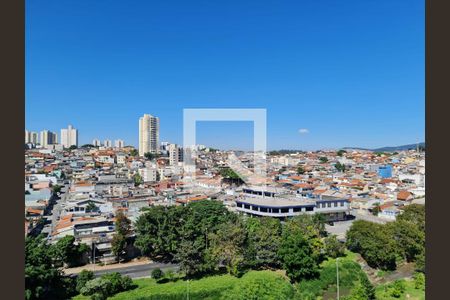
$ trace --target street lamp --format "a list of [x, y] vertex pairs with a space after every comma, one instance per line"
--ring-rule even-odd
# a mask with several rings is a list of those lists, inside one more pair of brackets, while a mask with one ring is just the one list
[[336, 267], [337, 283], [337, 300], [341, 299], [340, 298], [339, 291], [339, 271], [338, 264], [339, 258], [340, 257], [336, 258]]

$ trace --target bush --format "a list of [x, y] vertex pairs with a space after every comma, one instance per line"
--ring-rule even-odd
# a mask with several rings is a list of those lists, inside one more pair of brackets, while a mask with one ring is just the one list
[[114, 273], [109, 273], [102, 276], [101, 278], [110, 282], [111, 286], [110, 295], [113, 295], [117, 293], [131, 289], [132, 285], [132, 281], [130, 277], [126, 276], [122, 276], [118, 273], [116, 272], [112, 272]]
[[425, 275], [422, 273], [418, 272], [414, 274], [414, 285], [415, 289], [425, 290]]
[[94, 279], [94, 274], [92, 271], [86, 270], [82, 270], [79, 274], [76, 279], [76, 291], [80, 293], [82, 288], [86, 285], [87, 282], [93, 279]]
[[95, 278], [95, 279], [88, 281], [85, 285], [81, 290], [81, 294], [85, 296], [91, 296], [91, 299], [96, 300], [103, 300], [107, 298], [110, 293], [112, 286], [111, 282], [110, 281], [103, 278]]
[[163, 271], [159, 268], [155, 268], [157, 269], [153, 269], [151, 273], [151, 277], [155, 279], [156, 280], [157, 280], [163, 277], [164, 275]]
[[406, 285], [404, 281], [405, 280], [396, 280], [390, 287], [390, 294], [391, 296], [396, 298], [400, 298], [403, 293], [404, 293], [406, 289]]
[[292, 299], [294, 294], [294, 289], [290, 283], [278, 274], [268, 271], [262, 271], [257, 273], [249, 273], [245, 274], [229, 293], [225, 293], [223, 299], [237, 300], [242, 299], [242, 300], [253, 299], [275, 299], [279, 300], [288, 299]]
[[[296, 299], [315, 299], [323, 295], [324, 291], [332, 287], [336, 284], [336, 259], [329, 259], [321, 265], [319, 278], [311, 280], [302, 280], [297, 286], [297, 290]], [[339, 259], [339, 274], [340, 288], [345, 289], [353, 289], [357, 281], [365, 282], [362, 278], [367, 276], [361, 269], [360, 265], [348, 258], [344, 257], [344, 258]]]

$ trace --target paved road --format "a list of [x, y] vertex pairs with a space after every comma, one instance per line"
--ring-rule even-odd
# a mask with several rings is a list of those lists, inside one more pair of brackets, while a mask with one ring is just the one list
[[98, 277], [105, 274], [114, 272], [118, 272], [123, 275], [127, 275], [132, 278], [149, 277], [152, 270], [156, 268], [160, 268], [161, 270], [166, 271], [170, 269], [176, 271], [178, 270], [179, 266], [174, 264], [154, 263], [150, 263], [150, 264], [130, 266], [128, 267], [105, 270], [94, 271], [94, 276]]

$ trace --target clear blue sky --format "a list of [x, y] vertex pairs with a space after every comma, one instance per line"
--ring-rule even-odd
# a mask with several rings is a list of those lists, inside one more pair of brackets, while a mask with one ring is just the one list
[[[139, 1], [86, 0], [68, 1], [26, 0], [26, 129], [37, 131], [45, 129], [58, 131], [70, 123], [79, 130], [80, 143], [90, 143], [93, 138], [123, 138], [127, 144], [138, 145], [138, 119], [144, 112], [160, 117], [161, 141], [182, 142], [182, 108], [267, 108], [268, 149], [304, 149], [337, 148], [345, 146], [373, 147], [414, 143], [424, 140], [425, 115], [424, 72], [424, 1], [411, 0], [343, 1], [330, 0], [304, 1]], [[247, 122], [202, 123], [198, 128], [198, 142], [221, 148], [245, 148], [252, 144], [252, 124]], [[300, 134], [298, 129], [307, 129], [307, 133]]]

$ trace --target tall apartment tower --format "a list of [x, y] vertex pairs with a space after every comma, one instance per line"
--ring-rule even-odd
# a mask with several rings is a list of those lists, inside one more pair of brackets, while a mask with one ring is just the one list
[[101, 146], [101, 143], [99, 139], [93, 139], [92, 144], [93, 146], [97, 147]]
[[49, 145], [57, 144], [57, 134], [53, 132], [46, 130], [44, 130], [40, 132], [40, 144], [42, 147], [46, 147]]
[[111, 140], [107, 139], [105, 139], [104, 142], [103, 146], [107, 148], [111, 148], [112, 147], [112, 143]]
[[120, 139], [116, 139], [114, 144], [116, 148], [123, 148], [124, 146], [124, 141]]
[[27, 130], [25, 130], [25, 144], [31, 143], [31, 132], [30, 132]]
[[139, 119], [139, 155], [143, 157], [146, 152], [154, 153], [159, 153], [159, 118], [148, 114], [144, 114], [144, 116]]
[[72, 127], [72, 125], [69, 125], [67, 129], [61, 129], [61, 144], [62, 144], [64, 148], [68, 148], [72, 146], [78, 146], [78, 130]]
[[29, 132], [30, 136], [30, 143], [34, 144], [35, 145], [39, 143], [39, 134], [36, 132]]
[[170, 165], [177, 165], [179, 160], [179, 150], [177, 145], [175, 144], [169, 144], [168, 149], [169, 155], [169, 159]]

